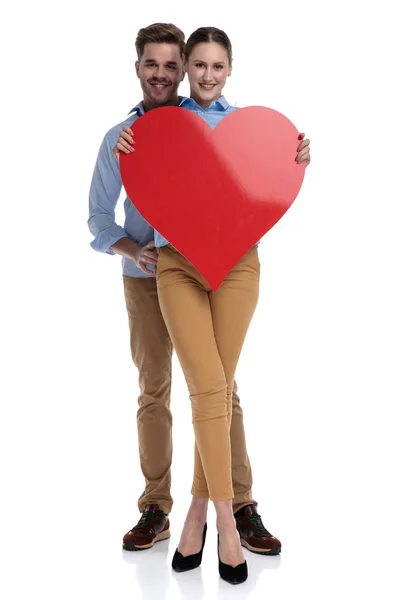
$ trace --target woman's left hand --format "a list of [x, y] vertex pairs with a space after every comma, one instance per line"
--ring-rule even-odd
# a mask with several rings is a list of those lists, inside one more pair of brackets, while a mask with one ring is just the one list
[[299, 139], [301, 142], [297, 149], [298, 153], [295, 160], [298, 164], [305, 162], [307, 167], [311, 161], [310, 150], [310, 139], [304, 139], [305, 135], [304, 133], [299, 134]]

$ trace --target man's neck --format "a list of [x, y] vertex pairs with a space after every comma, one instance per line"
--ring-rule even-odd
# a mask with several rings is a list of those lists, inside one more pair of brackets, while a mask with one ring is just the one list
[[181, 99], [182, 98], [177, 95], [174, 97], [166, 103], [162, 104], [156, 104], [149, 99], [147, 98], [143, 98], [143, 101], [144, 111], [147, 112], [153, 109], [168, 106], [179, 106]]

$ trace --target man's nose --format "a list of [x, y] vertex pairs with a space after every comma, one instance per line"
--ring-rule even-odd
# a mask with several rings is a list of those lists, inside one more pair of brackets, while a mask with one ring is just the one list
[[164, 66], [159, 65], [156, 69], [155, 73], [153, 74], [159, 79], [166, 79], [167, 77], [167, 72]]

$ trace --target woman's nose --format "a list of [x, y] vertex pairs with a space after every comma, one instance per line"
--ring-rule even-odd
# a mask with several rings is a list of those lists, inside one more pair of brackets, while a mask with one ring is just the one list
[[212, 79], [211, 68], [207, 68], [204, 73], [203, 77], [204, 81], [211, 81]]

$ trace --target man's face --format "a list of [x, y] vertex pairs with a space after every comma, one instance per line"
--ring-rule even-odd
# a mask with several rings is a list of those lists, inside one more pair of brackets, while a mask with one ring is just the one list
[[180, 49], [178, 45], [174, 44], [160, 43], [148, 43], [145, 46], [143, 55], [140, 60], [135, 62], [136, 72], [140, 81], [144, 97], [144, 104], [147, 110], [153, 108], [177, 103], [177, 92], [180, 82], [184, 79], [183, 64], [183, 58], [180, 53]]

